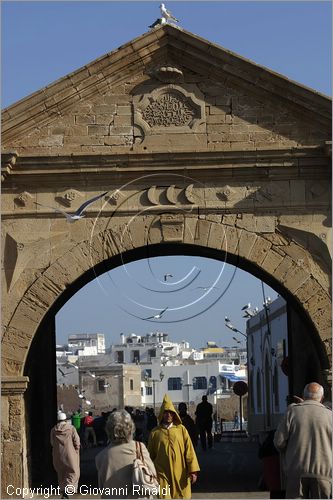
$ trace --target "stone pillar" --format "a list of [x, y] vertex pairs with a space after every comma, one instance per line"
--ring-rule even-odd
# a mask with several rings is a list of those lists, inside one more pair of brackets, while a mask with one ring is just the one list
[[1, 498], [10, 498], [7, 492], [7, 486], [12, 485], [16, 488], [28, 487], [28, 475], [27, 471], [25, 415], [24, 396], [29, 380], [26, 376], [18, 376], [16, 377], [3, 377], [1, 383], [1, 420], [2, 466], [1, 489]]

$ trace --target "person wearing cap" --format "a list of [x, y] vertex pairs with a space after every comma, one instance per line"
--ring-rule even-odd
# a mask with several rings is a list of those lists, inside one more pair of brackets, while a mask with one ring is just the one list
[[191, 439], [178, 414], [169, 396], [165, 394], [158, 418], [159, 425], [152, 430], [149, 437], [148, 446], [148, 450], [153, 461], [156, 469], [161, 490], [160, 498], [183, 498], [187, 499], [191, 498], [191, 483], [194, 484], [197, 479], [197, 474], [200, 469], [194, 448]]
[[[75, 428], [67, 419], [66, 413], [58, 412], [57, 420], [57, 424], [51, 429], [50, 438], [52, 450], [53, 465], [57, 473], [59, 487], [63, 498], [69, 498], [65, 487], [70, 486], [77, 490], [80, 473], [80, 458], [79, 454], [80, 448], [80, 438]], [[75, 493], [72, 489], [70, 493]]]

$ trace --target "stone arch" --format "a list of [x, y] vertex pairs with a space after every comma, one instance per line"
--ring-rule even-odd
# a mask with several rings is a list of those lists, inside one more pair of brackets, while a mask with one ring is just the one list
[[[179, 253], [180, 249], [190, 254], [197, 248], [199, 254], [212, 255], [218, 251], [224, 253], [228, 262], [246, 268], [255, 275], [263, 279], [276, 289], [294, 300], [306, 315], [324, 342], [329, 336], [331, 303], [325, 280], [318, 264], [307, 250], [279, 233], [259, 234], [231, 225], [222, 224], [201, 216], [165, 214], [158, 216], [137, 216], [129, 226], [126, 222], [115, 228], [107, 229], [96, 234], [89, 240], [82, 240], [56, 260], [27, 288], [15, 310], [5, 330], [2, 341], [3, 374], [10, 377], [23, 375], [24, 364], [31, 343], [40, 323], [47, 312], [62, 294], [67, 291], [76, 283], [79, 288], [93, 278], [92, 271], [101, 274], [100, 266], [111, 258], [126, 255], [126, 259], [134, 260], [143, 256], [147, 246], [152, 249], [158, 244], [167, 244], [169, 249], [175, 248], [174, 254]], [[91, 277], [79, 285], [82, 279], [88, 272]]]

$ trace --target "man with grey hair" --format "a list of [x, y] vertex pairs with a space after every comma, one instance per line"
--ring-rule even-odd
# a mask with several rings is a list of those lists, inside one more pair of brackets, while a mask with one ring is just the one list
[[325, 407], [322, 403], [324, 392], [323, 387], [315, 381], [306, 385], [303, 392], [303, 402], [289, 406], [286, 413], [280, 421], [274, 437], [274, 445], [283, 454], [286, 479], [286, 498], [331, 498], [332, 486], [332, 411]]

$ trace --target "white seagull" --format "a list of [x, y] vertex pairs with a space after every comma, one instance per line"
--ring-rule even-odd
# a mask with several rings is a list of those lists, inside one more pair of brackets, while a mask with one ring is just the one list
[[251, 307], [251, 303], [246, 304], [248, 305], [243, 306], [241, 310], [243, 311], [244, 310], [252, 308]]
[[47, 208], [49, 208], [59, 213], [63, 214], [66, 218], [67, 222], [72, 223], [84, 217], [83, 213], [87, 206], [91, 204], [104, 196], [108, 193], [108, 191], [93, 197], [90, 199], [86, 201], [78, 208], [74, 214], [69, 214], [61, 209], [41, 204], [37, 202], [33, 202], [37, 205]]
[[167, 21], [166, 21], [165, 17], [163, 17], [156, 19], [156, 20], [152, 25], [148, 25], [150, 26], [148, 27], [152, 29], [158, 26], [165, 25]]
[[160, 5], [161, 17], [166, 19], [167, 20], [172, 20], [176, 22], [179, 22], [179, 20], [165, 7], [164, 3], [161, 3]]
[[144, 320], [155, 319], [160, 319], [164, 313], [168, 308], [167, 306], [166, 308], [161, 311], [159, 312], [161, 313], [156, 314], [156, 315], [145, 318], [143, 318]]

